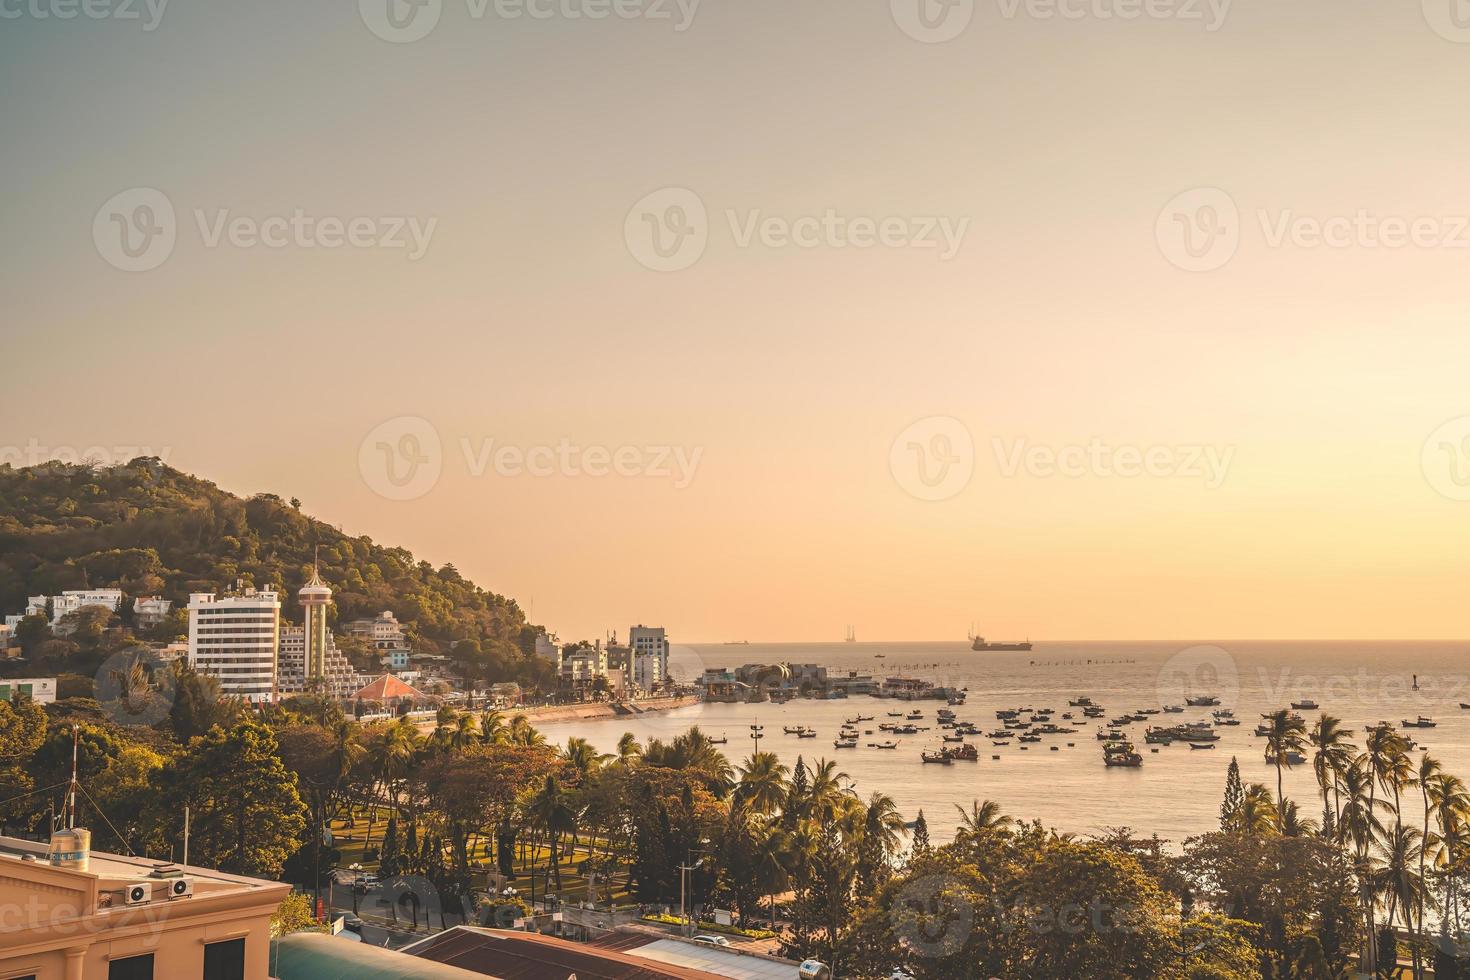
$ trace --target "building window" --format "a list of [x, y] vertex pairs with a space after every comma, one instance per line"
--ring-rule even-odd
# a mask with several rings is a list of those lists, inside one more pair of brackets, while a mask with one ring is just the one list
[[245, 938], [231, 940], [207, 944], [205, 948], [204, 980], [245, 980]]
[[149, 954], [114, 960], [109, 963], [108, 980], [153, 980], [154, 972], [154, 954]]

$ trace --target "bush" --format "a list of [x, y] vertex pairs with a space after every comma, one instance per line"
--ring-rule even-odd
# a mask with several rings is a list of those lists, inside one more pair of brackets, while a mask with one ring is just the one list
[[528, 918], [533, 914], [529, 903], [518, 897], [493, 896], [487, 895], [480, 898], [477, 913], [477, 922], [482, 927], [510, 929], [515, 919]]
[[[713, 922], [701, 921], [696, 923], [699, 930], [703, 932], [712, 932], [739, 936], [752, 939], [763, 939], [776, 938], [777, 934], [769, 930], [757, 929], [744, 929], [734, 926], [723, 926]], [[650, 913], [642, 916], [642, 920], [672, 925], [680, 925], [684, 924], [684, 919], [675, 915], [656, 914]]]

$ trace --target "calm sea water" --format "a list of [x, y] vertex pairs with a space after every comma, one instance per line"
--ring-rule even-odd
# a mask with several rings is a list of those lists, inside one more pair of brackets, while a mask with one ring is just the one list
[[[961, 642], [707, 645], [675, 647], [670, 671], [690, 681], [706, 668], [758, 663], [811, 663], [883, 677], [898, 674], [969, 689], [967, 704], [955, 709], [960, 719], [974, 721], [983, 732], [1001, 727], [994, 714], [1001, 708], [1055, 708], [1054, 722], [1080, 729], [1074, 736], [1051, 735], [1028, 747], [994, 747], [986, 737], [969, 739], [980, 749], [980, 762], [942, 766], [922, 764], [919, 752], [942, 744], [933, 718], [943, 702], [902, 702], [864, 697], [827, 701], [797, 700], [784, 705], [706, 704], [646, 716], [540, 726], [548, 739], [560, 743], [577, 734], [610, 753], [622, 732], [631, 731], [641, 740], [672, 737], [692, 725], [729, 740], [725, 753], [736, 763], [750, 755], [749, 724], [765, 725], [761, 746], [792, 765], [798, 756], [835, 759], [863, 795], [876, 790], [891, 794], [909, 820], [922, 808], [936, 841], [949, 840], [959, 819], [955, 808], [976, 798], [997, 800], [1012, 817], [1037, 818], [1059, 830], [1088, 833], [1119, 825], [1174, 841], [1215, 828], [1229, 760], [1237, 756], [1245, 782], [1264, 782], [1275, 792], [1275, 769], [1264, 762], [1264, 740], [1252, 734], [1261, 714], [1309, 697], [1360, 733], [1366, 723], [1432, 717], [1437, 728], [1406, 731], [1452, 771], [1470, 780], [1470, 714], [1458, 702], [1470, 703], [1470, 642], [1373, 641], [1251, 642], [1208, 645], [1176, 642], [1037, 642], [1032, 652], [976, 653]], [[1214, 750], [1192, 750], [1188, 745], [1144, 746], [1146, 724], [1171, 725], [1210, 717], [1211, 708], [1193, 708], [1129, 726], [1145, 764], [1139, 769], [1106, 769], [1095, 733], [1103, 722], [1060, 720], [1069, 698], [1086, 695], [1107, 708], [1109, 716], [1183, 702], [1186, 694], [1214, 694], [1241, 719], [1241, 726], [1215, 728], [1221, 737]], [[872, 742], [893, 737], [875, 727], [901, 706], [921, 708], [932, 731], [903, 738], [897, 751], [870, 750], [865, 736], [856, 750], [834, 750], [833, 741], [844, 717], [874, 714]], [[1322, 807], [1310, 764], [1285, 772], [1286, 794], [1315, 819]], [[820, 737], [803, 741], [781, 733], [783, 725], [815, 727]], [[1310, 725], [1319, 712], [1303, 711]]]

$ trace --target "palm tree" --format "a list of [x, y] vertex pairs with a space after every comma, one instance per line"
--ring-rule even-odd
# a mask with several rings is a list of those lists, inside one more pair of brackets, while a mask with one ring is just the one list
[[1283, 819], [1283, 811], [1278, 809], [1273, 802], [1269, 789], [1263, 783], [1251, 783], [1246, 788], [1239, 815], [1239, 831], [1250, 836], [1269, 836], [1277, 833]]
[[1392, 926], [1396, 911], [1402, 908], [1406, 928], [1412, 936], [1416, 936], [1413, 912], [1425, 899], [1427, 886], [1415, 863], [1415, 855], [1420, 847], [1422, 834], [1416, 829], [1397, 824], [1383, 841], [1384, 860], [1374, 875], [1374, 884], [1388, 897], [1387, 924]]
[[624, 767], [630, 767], [642, 759], [643, 749], [632, 732], [626, 732], [618, 739], [617, 750], [617, 762]]
[[1327, 833], [1335, 823], [1338, 815], [1336, 804], [1329, 808], [1328, 795], [1330, 783], [1335, 795], [1342, 768], [1349, 762], [1353, 751], [1350, 743], [1351, 731], [1343, 727], [1342, 720], [1323, 712], [1313, 726], [1309, 739], [1314, 750], [1312, 760], [1314, 772], [1321, 792], [1323, 805], [1323, 830]]
[[786, 797], [786, 778], [790, 771], [772, 752], [754, 752], [739, 770], [739, 781], [736, 788], [736, 801], [754, 813], [764, 815], [775, 812]]
[[560, 753], [579, 775], [579, 784], [585, 784], [594, 773], [606, 762], [611, 760], [611, 756], [597, 753], [596, 749], [583, 738], [574, 736], [569, 738], [566, 748]]
[[[1466, 840], [1467, 821], [1470, 817], [1470, 795], [1464, 782], [1458, 777], [1443, 772], [1432, 777], [1427, 791], [1439, 830], [1437, 835], [1441, 845], [1440, 861], [1453, 865], [1459, 852], [1459, 845]], [[1458, 900], [1455, 877], [1450, 877], [1442, 919], [1449, 922], [1452, 912], [1458, 916]]]
[[902, 838], [908, 835], [907, 826], [892, 797], [882, 793], [873, 792], [864, 810], [863, 833], [866, 839], [876, 842], [881, 853], [890, 859], [898, 854], [902, 846]]
[[544, 744], [544, 737], [530, 723], [526, 716], [522, 714], [517, 714], [512, 718], [508, 728], [507, 739], [510, 744], [525, 746], [531, 746]]
[[1354, 851], [1356, 872], [1360, 885], [1360, 896], [1368, 939], [1369, 961], [1367, 967], [1371, 972], [1375, 937], [1375, 919], [1369, 850], [1384, 828], [1376, 811], [1387, 808], [1386, 802], [1376, 800], [1372, 761], [1366, 752], [1354, 757], [1342, 772], [1343, 806], [1337, 833], [1339, 841], [1351, 843]]
[[786, 860], [789, 846], [779, 822], [772, 820], [760, 820], [753, 823], [751, 829], [751, 841], [754, 859], [751, 869], [757, 888], [769, 898], [770, 913], [773, 929], [776, 917], [775, 906], [776, 895], [786, 889], [790, 880]]
[[1300, 814], [1298, 805], [1295, 801], [1287, 800], [1283, 812], [1284, 818], [1280, 829], [1283, 836], [1288, 837], [1297, 837], [1312, 836], [1319, 833], [1320, 828], [1316, 821], [1309, 818], [1303, 818]]
[[1304, 752], [1306, 737], [1305, 721], [1288, 709], [1284, 708], [1263, 717], [1267, 720], [1267, 761], [1274, 761], [1277, 773], [1278, 826], [1285, 823], [1285, 799], [1283, 789], [1283, 765], [1289, 768], [1292, 764], [1290, 754]]
[[1003, 813], [996, 801], [974, 799], [968, 811], [958, 804], [953, 804], [962, 817], [958, 836], [978, 836], [993, 832], [1006, 833], [1014, 823], [1014, 819]]
[[[532, 823], [546, 835], [549, 848], [549, 868], [554, 870], [556, 889], [561, 890], [559, 847], [560, 839], [565, 835], [575, 836], [582, 813], [573, 807], [571, 798], [562, 788], [554, 776], [548, 774], [542, 788], [531, 800], [528, 811]], [[548, 878], [554, 873], [548, 870]]]
[[851, 798], [851, 792], [842, 788], [842, 781], [851, 779], [847, 773], [837, 770], [835, 761], [819, 759], [811, 771], [811, 782], [808, 794], [810, 818], [820, 825], [833, 822], [846, 808], [845, 800]]
[[365, 845], [370, 845], [380, 795], [386, 794], [391, 809], [398, 804], [395, 784], [409, 773], [421, 741], [418, 729], [407, 717], [401, 717], [397, 721], [380, 727], [369, 745], [368, 752], [376, 779], [369, 801], [370, 812]]
[[489, 709], [482, 713], [479, 724], [480, 737], [483, 743], [503, 744], [507, 739], [507, 729], [504, 716], [499, 710]]
[[461, 752], [477, 741], [479, 737], [479, 720], [471, 713], [465, 712], [457, 715], [454, 724], [447, 737], [448, 745], [451, 751], [455, 753]]

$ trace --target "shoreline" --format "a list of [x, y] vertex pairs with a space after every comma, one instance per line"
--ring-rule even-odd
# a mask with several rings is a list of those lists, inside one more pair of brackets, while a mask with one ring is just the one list
[[656, 698], [618, 704], [608, 703], [581, 704], [503, 709], [506, 716], [524, 715], [530, 723], [596, 720], [624, 717], [635, 717], [643, 714], [673, 710], [694, 705], [700, 703], [699, 697], [692, 695], [675, 697]]

